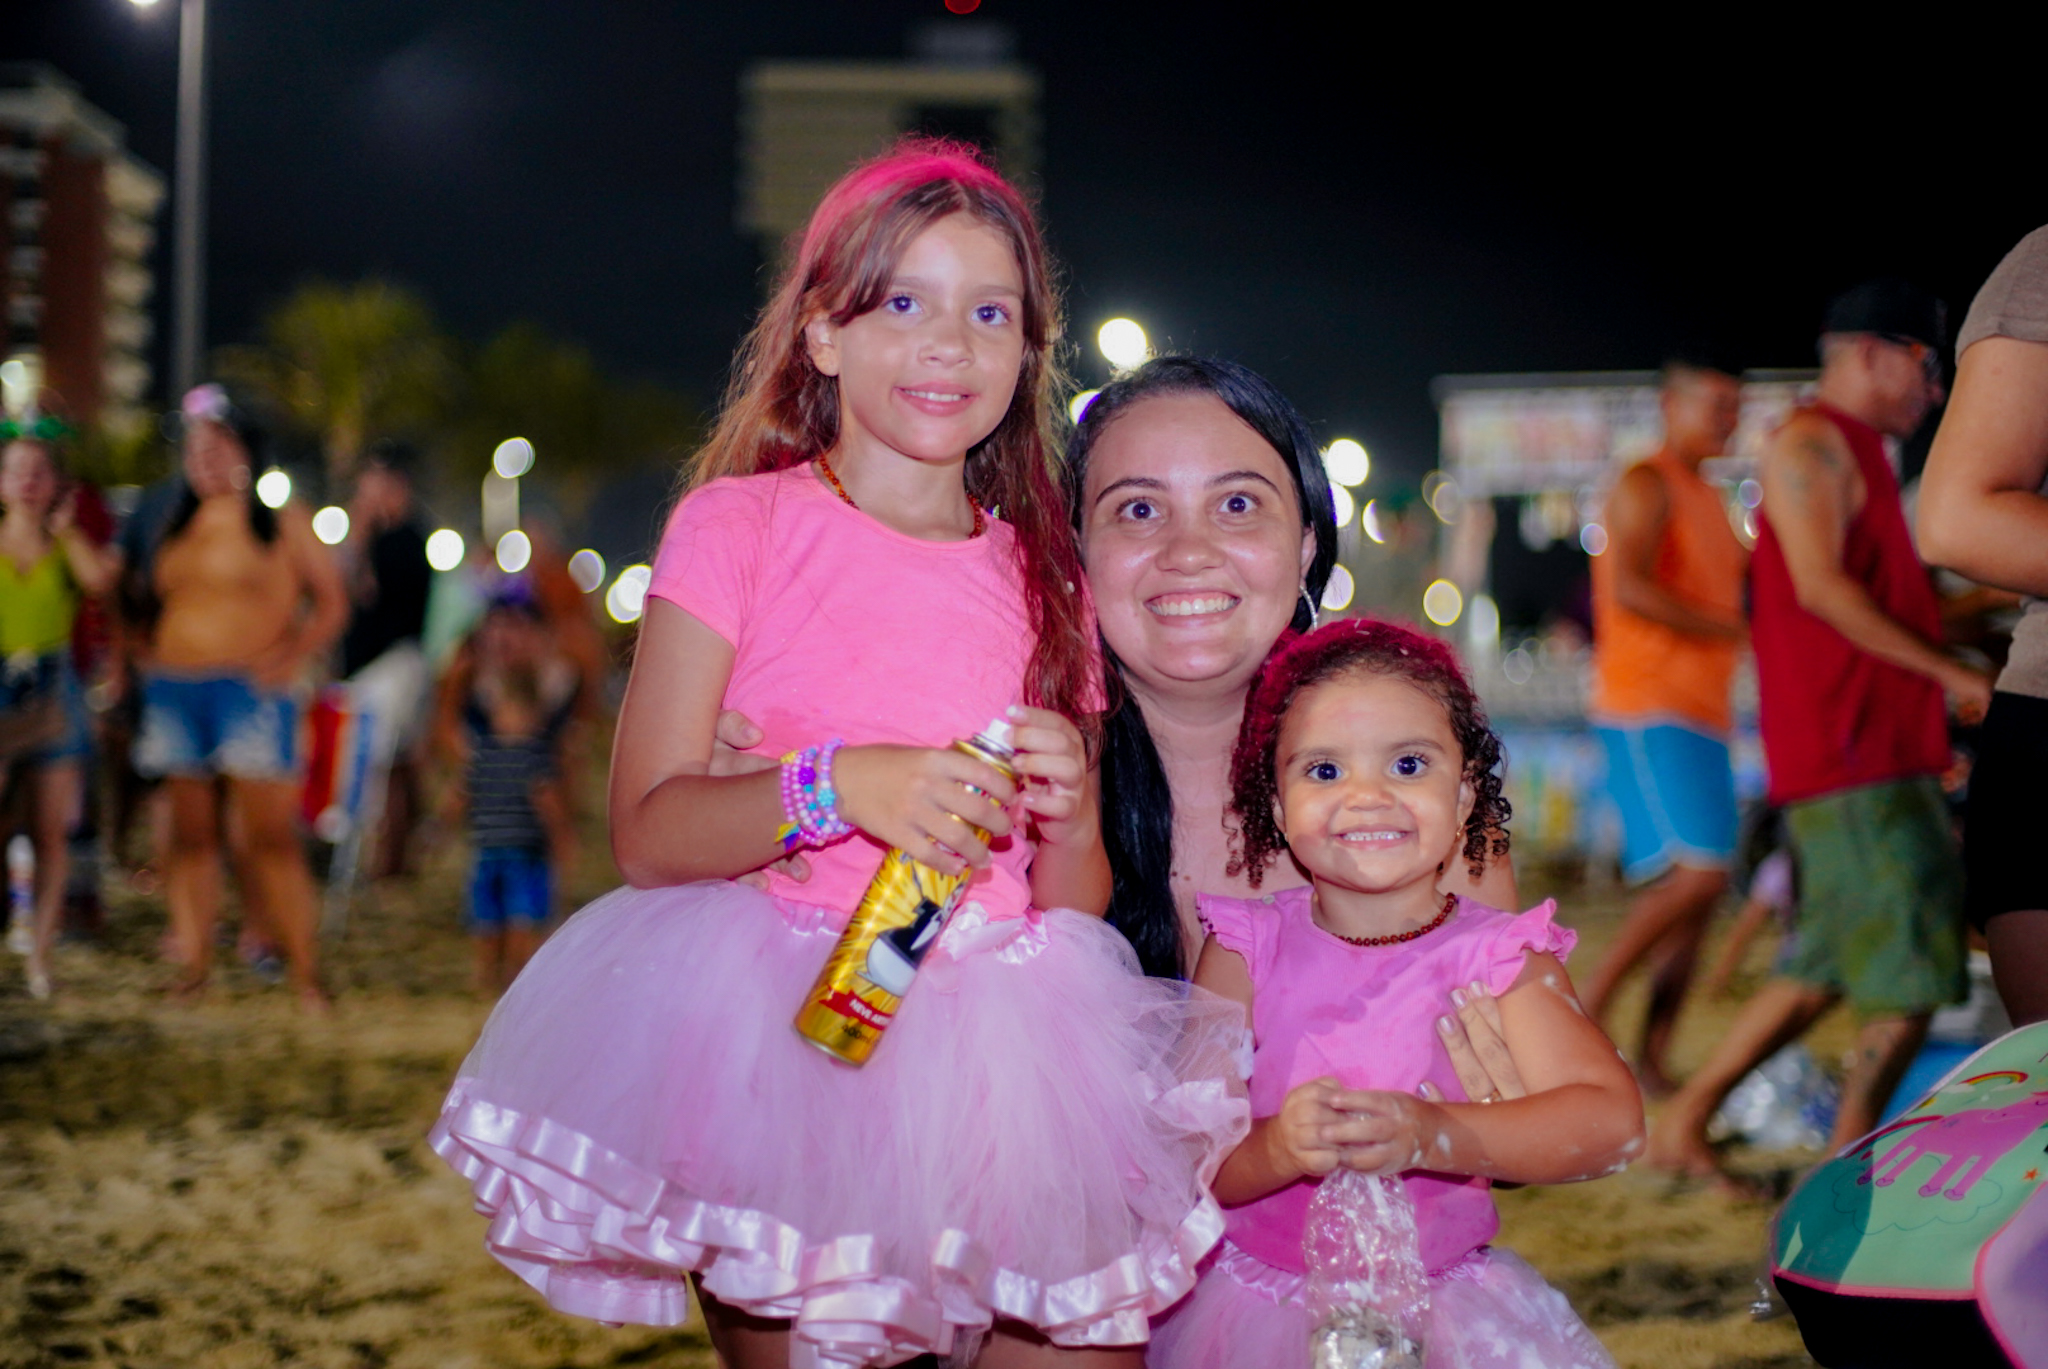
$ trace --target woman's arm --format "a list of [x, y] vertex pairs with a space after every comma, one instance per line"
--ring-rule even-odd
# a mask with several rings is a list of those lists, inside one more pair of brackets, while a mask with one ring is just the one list
[[1981, 583], [2048, 597], [2048, 500], [2039, 493], [2048, 471], [2048, 345], [1992, 335], [1967, 347], [1959, 359], [1953, 393], [1935, 438], [1922, 481], [1916, 515], [1917, 540], [1922, 556]]
[[113, 549], [95, 544], [75, 522], [77, 493], [75, 489], [64, 497], [52, 511], [49, 523], [50, 535], [62, 551], [72, 579], [87, 597], [101, 598], [111, 591], [119, 575], [121, 563], [119, 556]]
[[1505, 1039], [1529, 1096], [1486, 1104], [1430, 1102], [1391, 1092], [1347, 1092], [1335, 1104], [1350, 1117], [1333, 1131], [1347, 1165], [1376, 1174], [1420, 1169], [1523, 1183], [1571, 1182], [1618, 1171], [1642, 1150], [1644, 1130], [1642, 1103], [1633, 1077], [1607, 1037], [1583, 1014], [1562, 964], [1552, 955], [1532, 953], [1513, 987], [1499, 999]]
[[[779, 768], [723, 777], [710, 773], [715, 730], [734, 659], [733, 646], [699, 619], [664, 599], [649, 598], [615, 738], [608, 800], [613, 856], [627, 882], [642, 888], [737, 876], [767, 864], [783, 855], [774, 831], [783, 822]], [[1002, 836], [1012, 829], [1005, 807], [1016, 798], [1016, 787], [986, 763], [950, 749], [866, 745], [844, 747], [834, 760], [834, 781], [846, 822], [932, 866], [952, 872], [989, 863], [988, 848], [968, 830], [969, 825]]]
[[280, 639], [250, 669], [257, 681], [272, 687], [281, 687], [294, 681], [308, 660], [325, 652], [338, 639], [346, 625], [350, 609], [338, 565], [332, 553], [312, 533], [310, 517], [301, 505], [291, 502], [276, 512], [280, 545], [309, 605]]

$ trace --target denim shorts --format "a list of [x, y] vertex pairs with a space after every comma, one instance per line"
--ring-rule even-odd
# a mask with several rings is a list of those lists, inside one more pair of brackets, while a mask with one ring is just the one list
[[553, 891], [552, 873], [547, 855], [530, 847], [478, 847], [471, 881], [468, 927], [472, 935], [487, 935], [503, 930], [510, 924], [537, 930], [547, 922], [552, 911]]
[[93, 747], [91, 722], [82, 685], [73, 666], [68, 648], [61, 648], [24, 662], [8, 661], [0, 670], [0, 711], [37, 705], [54, 692], [62, 713], [63, 731], [57, 739], [11, 758], [16, 763], [31, 765], [90, 757]]
[[186, 676], [151, 674], [144, 679], [142, 722], [132, 757], [140, 774], [158, 777], [204, 777], [217, 775], [250, 780], [292, 780], [298, 771], [298, 706], [288, 693], [259, 688], [240, 675]]

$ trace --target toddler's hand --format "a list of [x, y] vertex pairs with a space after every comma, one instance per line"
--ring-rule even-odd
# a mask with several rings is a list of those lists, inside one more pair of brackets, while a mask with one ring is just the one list
[[1288, 1093], [1279, 1112], [1266, 1123], [1264, 1135], [1274, 1171], [1318, 1178], [1335, 1170], [1341, 1156], [1331, 1137], [1332, 1130], [1344, 1120], [1333, 1103], [1345, 1093], [1337, 1079], [1325, 1077], [1299, 1085]]
[[1442, 1115], [1436, 1105], [1405, 1093], [1371, 1090], [1363, 1091], [1340, 1091], [1333, 1103], [1341, 1118], [1329, 1131], [1344, 1166], [1367, 1174], [1388, 1175], [1423, 1166], [1430, 1140], [1441, 1130]]
[[1077, 727], [1068, 719], [1054, 711], [1019, 704], [1006, 710], [1014, 726], [1013, 744], [1017, 753], [1013, 764], [1024, 780], [1021, 805], [1036, 818], [1043, 836], [1045, 829], [1081, 817], [1088, 794], [1085, 744]]
[[954, 874], [990, 864], [989, 848], [970, 828], [980, 828], [996, 836], [1007, 835], [1014, 827], [1005, 809], [1017, 797], [1013, 782], [985, 762], [956, 750], [877, 744], [845, 747], [834, 758], [834, 777], [842, 816], [852, 825], [935, 869]]

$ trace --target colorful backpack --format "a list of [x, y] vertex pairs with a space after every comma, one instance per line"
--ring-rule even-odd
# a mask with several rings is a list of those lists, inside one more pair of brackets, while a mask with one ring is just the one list
[[1822, 1358], [1803, 1309], [1817, 1304], [1811, 1293], [1861, 1300], [1866, 1335], [1883, 1320], [1878, 1309], [1907, 1308], [1906, 1325], [1952, 1324], [1973, 1330], [1977, 1315], [2010, 1362], [2025, 1369], [2048, 1369], [2048, 1123], [2048, 1022], [2016, 1029], [1976, 1052], [1906, 1112], [1824, 1163], [1799, 1184], [1774, 1220], [1771, 1267], [1817, 1358]]

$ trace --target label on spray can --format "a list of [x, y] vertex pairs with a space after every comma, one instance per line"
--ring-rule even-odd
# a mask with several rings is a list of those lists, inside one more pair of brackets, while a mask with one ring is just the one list
[[[972, 872], [955, 875], [938, 871], [892, 848], [854, 912], [797, 1018], [794, 1026], [805, 1039], [855, 1066], [865, 1062], [890, 1024], [921, 963], [949, 919]], [[953, 743], [953, 748], [982, 760], [1014, 780], [1010, 725], [999, 718], [973, 738]], [[986, 842], [990, 833], [972, 828]]]

